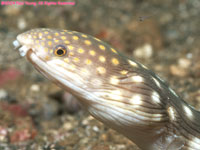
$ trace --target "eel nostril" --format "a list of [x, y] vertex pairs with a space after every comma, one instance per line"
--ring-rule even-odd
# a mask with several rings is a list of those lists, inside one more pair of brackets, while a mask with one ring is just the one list
[[13, 41], [14, 48], [17, 49], [21, 46], [21, 45], [18, 40], [14, 40], [16, 41]]

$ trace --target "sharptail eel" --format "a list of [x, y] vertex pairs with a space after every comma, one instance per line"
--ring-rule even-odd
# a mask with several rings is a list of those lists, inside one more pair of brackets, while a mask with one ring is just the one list
[[13, 43], [16, 49], [18, 49], [22, 56], [26, 56], [36, 69], [49, 79], [57, 84], [67, 91], [78, 97], [80, 102], [90, 114], [108, 126], [122, 134], [131, 140], [143, 150], [200, 150], [200, 113], [185, 102], [158, 76], [146, 67], [133, 59], [128, 58], [112, 47], [104, 42], [92, 36], [74, 31], [64, 30], [58, 30], [43, 28], [30, 30], [17, 36], [17, 38]]

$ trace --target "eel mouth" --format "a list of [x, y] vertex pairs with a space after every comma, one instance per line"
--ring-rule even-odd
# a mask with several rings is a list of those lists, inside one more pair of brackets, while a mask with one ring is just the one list
[[20, 54], [23, 58], [25, 55], [27, 59], [35, 66], [36, 66], [37, 69], [40, 70], [36, 62], [34, 62], [32, 58], [32, 54], [39, 59], [37, 59], [37, 62], [43, 62], [45, 63], [41, 58], [37, 56], [33, 48], [31, 48], [31, 47], [24, 44], [17, 39], [14, 41], [13, 40], [13, 45], [15, 50], [18, 50]]
[[13, 41], [14, 49], [16, 49], [21, 53], [19, 54], [23, 57], [26, 56], [27, 52], [33, 48], [26, 46], [28, 45], [22, 45], [18, 40], [14, 40], [16, 41]]

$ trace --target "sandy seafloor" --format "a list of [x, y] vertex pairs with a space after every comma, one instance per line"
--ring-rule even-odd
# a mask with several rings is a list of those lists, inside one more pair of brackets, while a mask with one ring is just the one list
[[141, 0], [78, 0], [75, 6], [5, 6], [0, 6], [0, 150], [138, 150], [139, 148], [126, 138], [114, 131], [108, 128], [92, 117], [85, 111], [78, 107], [75, 100], [55, 85], [46, 79], [34, 69], [32, 65], [24, 58], [20, 57], [18, 51], [14, 50], [12, 43], [18, 34], [27, 30], [40, 27], [55, 28], [74, 30], [92, 35], [101, 39], [109, 43], [116, 48], [147, 66], [168, 82], [171, 87], [186, 101], [200, 111], [200, 21], [199, 17], [200, 13], [200, 0], [151, 0], [147, 1]]

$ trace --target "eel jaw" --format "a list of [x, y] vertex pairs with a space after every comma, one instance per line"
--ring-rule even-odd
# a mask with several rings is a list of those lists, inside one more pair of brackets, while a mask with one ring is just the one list
[[14, 40], [16, 41], [13, 41], [14, 48], [19, 50], [20, 54], [22, 57], [26, 56], [27, 53], [31, 48], [25, 45], [21, 45], [19, 41], [18, 40]]

